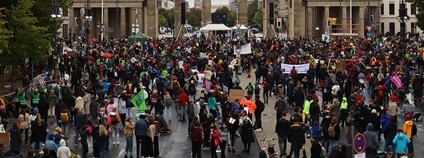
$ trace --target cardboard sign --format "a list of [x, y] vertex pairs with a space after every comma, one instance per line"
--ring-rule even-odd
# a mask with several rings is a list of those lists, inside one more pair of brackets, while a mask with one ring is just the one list
[[342, 71], [346, 69], [346, 61], [344, 60], [340, 60], [337, 62], [336, 71], [338, 72]]
[[244, 97], [245, 95], [245, 91], [242, 89], [230, 89], [229, 100], [229, 102], [233, 103], [237, 98], [240, 102]]

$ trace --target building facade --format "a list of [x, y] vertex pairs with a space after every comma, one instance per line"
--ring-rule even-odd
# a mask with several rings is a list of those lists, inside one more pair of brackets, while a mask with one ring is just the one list
[[[401, 0], [383, 0], [380, 7], [381, 11], [380, 10], [381, 16], [380, 14], [381, 19], [380, 24], [380, 32], [385, 34], [388, 33], [391, 35], [395, 35], [396, 33], [400, 32], [400, 22], [398, 21], [399, 11]], [[418, 28], [416, 24], [417, 20], [416, 15], [418, 12], [417, 8], [411, 3], [406, 3], [407, 13], [410, 18], [406, 23], [406, 32], [415, 33], [422, 33], [422, 31]]]
[[[328, 33], [334, 36], [358, 36], [363, 37], [369, 33], [373, 34], [379, 31], [379, 12], [380, 0], [340, 0], [264, 0], [260, 1], [264, 15], [264, 28], [263, 26], [264, 36], [266, 32], [285, 32], [290, 38], [302, 36], [317, 37], [322, 35], [320, 34]], [[275, 24], [270, 24], [269, 20], [274, 20], [277, 18], [283, 18], [287, 29], [276, 29]], [[273, 3], [274, 9], [274, 19], [270, 19], [270, 3]], [[329, 27], [327, 23], [329, 18], [335, 19], [335, 23]]]
[[[136, 32], [144, 33], [151, 37], [156, 38], [158, 34], [158, 15], [159, 2], [152, 0], [73, 0], [73, 4], [71, 8], [66, 11], [62, 11], [63, 15], [63, 24], [59, 30], [62, 38], [74, 38], [78, 36], [84, 36], [88, 35], [89, 39], [94, 37], [98, 38], [102, 37], [105, 38], [122, 37], [130, 35]], [[86, 18], [89, 13], [91, 18], [90, 21]]]

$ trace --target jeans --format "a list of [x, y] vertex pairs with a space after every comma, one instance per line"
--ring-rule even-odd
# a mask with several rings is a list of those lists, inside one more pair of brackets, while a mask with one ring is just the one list
[[410, 143], [407, 143], [408, 153], [414, 153], [413, 142], [413, 138], [410, 138]]
[[196, 101], [196, 94], [192, 94], [194, 95], [189, 95], [189, 101], [197, 102]]
[[338, 141], [332, 140], [328, 140], [328, 146], [327, 151], [328, 149], [327, 153], [328, 151], [328, 155], [331, 155], [333, 147], [337, 142]]
[[261, 114], [262, 112], [255, 110], [254, 115], [255, 113], [255, 123], [256, 129], [260, 129], [258, 128], [262, 129]]
[[79, 141], [78, 140], [80, 136], [80, 129], [75, 128], [75, 137], [74, 135], [75, 142], [74, 140], [75, 144], [76, 145], [77, 145]]
[[185, 121], [185, 114], [187, 107], [188, 106], [181, 106], [180, 109], [180, 121]]
[[388, 138], [385, 138], [385, 140], [384, 151], [389, 152], [393, 152], [393, 147], [390, 148], [390, 145], [393, 145], [393, 143], [390, 139], [389, 141]]
[[136, 155], [137, 158], [141, 157], [141, 156], [143, 152], [141, 148], [142, 142], [142, 137], [144, 136], [137, 136], [136, 134], [136, 151], [137, 157]]
[[201, 150], [202, 142], [192, 142], [192, 158], [201, 158], [201, 154], [202, 152]]
[[[134, 112], [133, 107], [128, 107], [130, 108], [127, 108], [126, 118], [131, 118], [129, 117], [134, 118], [136, 118], [134, 116]], [[123, 121], [125, 121], [124, 119]]]
[[[300, 156], [300, 151], [302, 147], [303, 146], [293, 145], [292, 143], [291, 148], [291, 149], [294, 155], [294, 158], [299, 158]], [[291, 158], [291, 155], [290, 156]]]
[[217, 114], [217, 110], [209, 109], [210, 113], [212, 114], [213, 118], [217, 118], [218, 117]]
[[220, 144], [221, 154], [221, 158], [225, 158], [225, 153], [227, 142], [226, 140], [222, 140]]
[[172, 117], [171, 113], [172, 109], [171, 111], [171, 107], [165, 107], [164, 110], [164, 116], [165, 120], [169, 120], [170, 122], [171, 119], [171, 115]]
[[[211, 158], [218, 158], [216, 150], [217, 150], [217, 146], [213, 145], [211, 145], [211, 150], [210, 148], [211, 154]], [[224, 151], [226, 150], [222, 151], [222, 152], [226, 152]]]
[[105, 154], [106, 144], [105, 142], [101, 142], [100, 145], [99, 150], [98, 148], [99, 153], [99, 157], [101, 158], [105, 158]]
[[287, 146], [287, 137], [278, 137], [278, 140], [281, 154], [286, 154]]
[[125, 152], [130, 153], [132, 153], [133, 145], [133, 136], [126, 136], [126, 143]]
[[33, 142], [31, 145], [32, 149], [37, 150], [42, 150], [44, 147], [44, 142], [39, 141], [37, 142]]
[[113, 126], [111, 127], [112, 131], [112, 136], [114, 144], [115, 142], [119, 142], [119, 137], [120, 129], [119, 125], [117, 126]]

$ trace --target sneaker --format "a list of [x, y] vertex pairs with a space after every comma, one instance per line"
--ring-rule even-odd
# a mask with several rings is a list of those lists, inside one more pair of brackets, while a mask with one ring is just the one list
[[113, 142], [113, 146], [114, 145], [117, 143]]
[[121, 143], [119, 141], [115, 143], [118, 145]]
[[262, 129], [260, 128], [257, 129], [253, 131], [258, 132], [262, 131]]
[[222, 151], [219, 149], [217, 149], [216, 152], [219, 153]]

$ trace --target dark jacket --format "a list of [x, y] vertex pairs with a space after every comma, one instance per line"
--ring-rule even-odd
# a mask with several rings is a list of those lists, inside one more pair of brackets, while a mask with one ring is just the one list
[[294, 123], [290, 128], [288, 134], [288, 141], [293, 145], [297, 146], [301, 146], [306, 142], [305, 137], [305, 131], [303, 127], [297, 123]]
[[282, 119], [278, 120], [278, 121], [276, 125], [275, 131], [280, 138], [286, 137], [288, 136], [288, 132], [290, 128], [290, 122], [286, 119]]
[[396, 135], [397, 134], [396, 132], [398, 127], [397, 126], [396, 121], [394, 122], [390, 122], [388, 126], [387, 125], [387, 129], [384, 132], [384, 136], [385, 140], [389, 140], [392, 141]]
[[195, 142], [202, 142], [203, 140], [203, 129], [201, 128], [195, 128], [197, 127], [193, 128], [191, 134], [192, 132], [192, 141]]
[[380, 131], [380, 117], [376, 114], [371, 114], [370, 117], [369, 121], [372, 121], [369, 123], [372, 123], [373, 127], [373, 131]]
[[376, 149], [378, 146], [378, 137], [376, 133], [372, 131], [374, 130], [373, 128], [373, 124], [369, 123], [367, 126], [367, 128], [365, 132], [364, 131], [364, 135], [366, 139], [366, 146], [367, 148], [371, 148]]
[[314, 102], [311, 103], [309, 113], [310, 111], [311, 118], [316, 120], [319, 119], [320, 113], [320, 109], [319, 104], [314, 101]]
[[83, 127], [84, 121], [84, 117], [82, 113], [78, 113], [73, 117], [75, 117], [74, 120], [74, 125], [76, 129], [81, 129], [82, 125]]
[[60, 116], [60, 115], [66, 107], [66, 104], [62, 101], [60, 101], [56, 107], [55, 110], [55, 114], [58, 119]]
[[255, 112], [258, 111], [256, 112], [261, 112], [262, 113], [263, 112], [265, 108], [265, 104], [261, 101], [260, 100], [256, 100], [255, 103], [256, 107]]
[[9, 131], [10, 133], [10, 140], [11, 138], [10, 145], [10, 150], [11, 152], [16, 154], [20, 152], [21, 150], [21, 144], [22, 140], [21, 133], [19, 129], [20, 128], [13, 128]]
[[[340, 136], [340, 127], [337, 123], [334, 127], [335, 135], [334, 137], [329, 137], [329, 139], [333, 140], [338, 141]], [[328, 133], [328, 127], [326, 129], [327, 131], [327, 135]], [[334, 126], [331, 124], [330, 122], [330, 126]]]
[[322, 147], [318, 141], [314, 141], [314, 143], [312, 143], [310, 151], [311, 153], [311, 157], [309, 158], [321, 158], [321, 151]]
[[89, 106], [90, 108], [90, 115], [91, 117], [95, 117], [98, 116], [99, 112], [98, 111], [100, 106], [99, 103], [98, 103], [94, 101], [91, 101]]
[[148, 124], [144, 121], [146, 120], [141, 119], [137, 121], [134, 128], [135, 132], [134, 130], [136, 136], [147, 136], [148, 126]]
[[42, 122], [40, 126], [38, 123], [34, 123], [32, 127], [31, 128], [32, 133], [31, 136], [31, 142], [44, 142], [47, 134], [46, 131], [46, 127], [44, 122]]
[[283, 111], [287, 111], [287, 106], [283, 99], [279, 97], [278, 101], [275, 103], [275, 108], [277, 112], [278, 113], [282, 113]]

